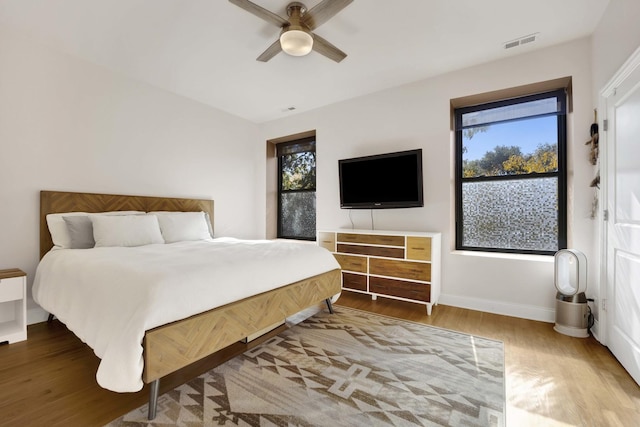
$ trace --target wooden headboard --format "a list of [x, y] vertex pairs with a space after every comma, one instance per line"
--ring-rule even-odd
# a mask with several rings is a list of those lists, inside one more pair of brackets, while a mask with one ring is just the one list
[[48, 191], [40, 191], [40, 259], [54, 246], [47, 226], [46, 215], [51, 213], [80, 212], [94, 213], [99, 212], [131, 210], [150, 212], [151, 211], [203, 211], [209, 214], [212, 227], [214, 223], [213, 208], [213, 200], [202, 199], [170, 198], [142, 196], [68, 192]]

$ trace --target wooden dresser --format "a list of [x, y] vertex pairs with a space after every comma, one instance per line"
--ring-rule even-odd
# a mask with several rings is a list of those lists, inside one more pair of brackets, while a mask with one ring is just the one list
[[415, 302], [425, 304], [430, 316], [433, 305], [437, 304], [440, 293], [440, 267], [441, 233], [365, 230], [350, 230], [318, 231], [317, 243], [332, 252], [342, 267], [342, 288], [352, 291], [370, 294], [374, 300], [380, 296]]

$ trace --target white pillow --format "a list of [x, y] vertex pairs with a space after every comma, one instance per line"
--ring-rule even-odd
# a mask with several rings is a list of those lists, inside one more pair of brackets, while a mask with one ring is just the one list
[[149, 215], [157, 216], [162, 235], [166, 243], [170, 243], [182, 241], [191, 241], [208, 239], [212, 237], [210, 232], [209, 223], [204, 212], [153, 212]]
[[165, 243], [160, 230], [157, 217], [150, 215], [127, 215], [123, 216], [103, 215], [90, 216], [93, 226], [93, 231], [95, 242], [95, 247], [130, 247]]
[[105, 212], [96, 214], [92, 214], [84, 212], [75, 212], [48, 214], [46, 217], [47, 224], [51, 235], [54, 246], [57, 249], [68, 249], [72, 247], [71, 239], [66, 222], [65, 222], [63, 217], [75, 216], [108, 215], [141, 215], [145, 212], [135, 211], [112, 211], [110, 212]]

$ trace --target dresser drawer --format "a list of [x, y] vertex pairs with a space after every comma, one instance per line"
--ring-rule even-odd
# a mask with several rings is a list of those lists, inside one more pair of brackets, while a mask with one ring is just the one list
[[346, 270], [351, 271], [365, 273], [367, 272], [367, 259], [366, 257], [346, 255], [338, 254], [334, 254], [334, 256], [341, 266], [342, 270]]
[[427, 281], [431, 281], [431, 265], [427, 263], [422, 263], [418, 262], [370, 258], [369, 274], [370, 274], [402, 278], [414, 280]]
[[385, 257], [404, 259], [404, 248], [396, 247], [383, 247], [377, 246], [355, 245], [339, 243], [337, 246], [337, 252], [376, 256]]
[[346, 288], [363, 291], [367, 291], [367, 276], [358, 274], [348, 273], [342, 272], [343, 282], [343, 287]]
[[430, 285], [403, 281], [399, 280], [376, 277], [370, 277], [369, 291], [377, 294], [394, 296], [419, 301], [430, 302]]
[[367, 244], [378, 245], [383, 245], [404, 247], [405, 237], [403, 236], [384, 235], [366, 234], [338, 233], [338, 242]]
[[431, 261], [431, 239], [427, 237], [413, 237], [409, 236], [407, 239], [407, 259], [417, 260], [422, 261]]
[[335, 247], [335, 233], [329, 232], [319, 232], [317, 238], [317, 242], [319, 246], [323, 247], [331, 252], [335, 252], [336, 248]]
[[19, 300], [24, 298], [24, 294], [23, 277], [15, 277], [13, 278], [0, 279], [0, 302], [3, 302]]

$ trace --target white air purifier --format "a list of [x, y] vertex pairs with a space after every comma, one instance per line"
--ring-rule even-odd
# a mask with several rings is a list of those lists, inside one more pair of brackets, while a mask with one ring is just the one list
[[585, 293], [587, 286], [587, 262], [586, 257], [582, 252], [572, 249], [562, 249], [555, 254], [555, 286], [557, 290], [556, 299], [556, 322], [554, 328], [557, 332], [570, 336], [583, 338], [588, 336], [590, 311]]

